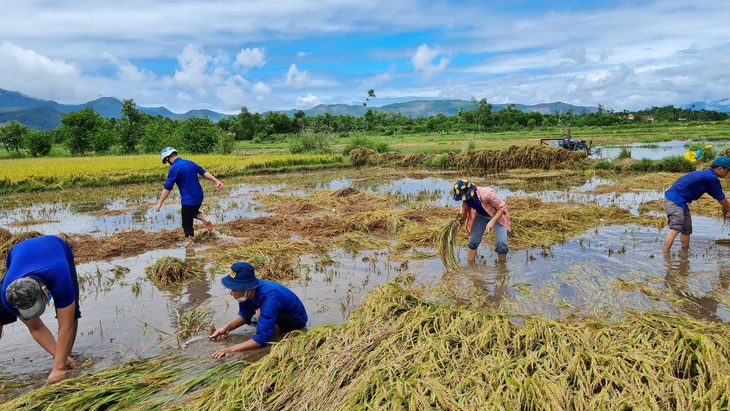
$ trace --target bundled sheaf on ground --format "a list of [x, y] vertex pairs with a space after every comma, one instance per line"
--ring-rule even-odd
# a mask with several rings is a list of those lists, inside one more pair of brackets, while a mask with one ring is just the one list
[[167, 355], [122, 365], [42, 388], [4, 404], [14, 410], [90, 409], [269, 410], [329, 410], [432, 409], [465, 410], [506, 409], [555, 410], [636, 409], [727, 409], [730, 395], [730, 327], [661, 313], [630, 312], [619, 321], [609, 323], [585, 318], [559, 322], [530, 317], [513, 317], [501, 312], [477, 311], [438, 301], [428, 294], [428, 289], [412, 285], [412, 278], [403, 277], [372, 290], [365, 302], [342, 325], [315, 327], [305, 334], [292, 335], [275, 345], [267, 356], [252, 364], [232, 358], [220, 364], [207, 359], [190, 359]]
[[444, 168], [490, 170], [495, 171], [515, 168], [538, 169], [544, 170], [561, 168], [570, 169], [580, 168], [587, 156], [586, 151], [573, 151], [541, 145], [528, 145], [519, 147], [515, 146], [500, 150], [473, 150], [444, 154], [430, 154], [416, 153], [407, 154], [386, 152], [382, 153], [366, 148], [359, 148], [352, 151], [349, 158], [350, 163], [357, 166], [366, 165], [408, 167], [416, 166], [437, 165]]

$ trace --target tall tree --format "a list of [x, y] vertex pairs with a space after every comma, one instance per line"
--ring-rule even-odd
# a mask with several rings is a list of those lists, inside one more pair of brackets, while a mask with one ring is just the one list
[[15, 150], [17, 155], [20, 155], [20, 148], [22, 148], [24, 136], [28, 133], [28, 128], [17, 121], [12, 121], [4, 125], [0, 126], [0, 144], [2, 144], [9, 153], [11, 149]]

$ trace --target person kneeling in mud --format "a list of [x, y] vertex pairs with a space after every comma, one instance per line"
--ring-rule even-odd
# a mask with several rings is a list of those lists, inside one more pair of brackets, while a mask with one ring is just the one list
[[275, 335], [287, 332], [305, 327], [308, 317], [304, 306], [295, 293], [283, 285], [277, 283], [256, 278], [254, 267], [245, 262], [238, 262], [231, 265], [230, 273], [221, 280], [223, 285], [230, 290], [230, 294], [238, 301], [239, 309], [238, 315], [224, 326], [216, 330], [210, 337], [214, 340], [227, 337], [231, 331], [245, 324], [251, 325], [254, 314], [259, 311], [255, 335], [250, 339], [241, 343], [214, 352], [213, 357], [219, 358], [235, 352], [251, 350], [266, 346]]

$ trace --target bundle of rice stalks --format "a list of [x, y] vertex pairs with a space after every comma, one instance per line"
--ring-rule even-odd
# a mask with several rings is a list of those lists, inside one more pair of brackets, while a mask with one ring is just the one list
[[183, 341], [186, 340], [192, 336], [200, 334], [204, 332], [208, 332], [211, 325], [212, 312], [206, 307], [198, 307], [193, 310], [182, 312], [178, 312], [178, 328], [176, 335], [179, 341]]
[[462, 225], [463, 219], [461, 218], [455, 218], [447, 223], [440, 231], [438, 236], [439, 256], [447, 270], [456, 270], [459, 266], [459, 264], [454, 251], [455, 243], [455, 236], [458, 229]]
[[203, 273], [202, 267], [198, 264], [194, 262], [189, 263], [179, 258], [166, 256], [159, 259], [153, 265], [146, 267], [145, 271], [147, 276], [153, 284], [159, 287], [165, 287], [181, 285], [195, 278], [199, 278]]

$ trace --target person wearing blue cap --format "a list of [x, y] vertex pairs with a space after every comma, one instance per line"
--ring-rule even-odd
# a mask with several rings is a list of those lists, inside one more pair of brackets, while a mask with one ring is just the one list
[[505, 262], [508, 251], [507, 234], [510, 228], [510, 220], [505, 201], [498, 196], [494, 190], [488, 187], [480, 187], [466, 179], [460, 179], [454, 185], [451, 193], [455, 201], [462, 201], [460, 213], [466, 216], [467, 221], [466, 228], [469, 235], [469, 241], [467, 245], [467, 261], [470, 265], [475, 263], [478, 248], [484, 234], [494, 230], [495, 236], [495, 248], [498, 258], [498, 262]]
[[185, 242], [189, 245], [193, 243], [194, 235], [193, 223], [195, 219], [202, 221], [209, 232], [213, 233], [213, 223], [199, 211], [204, 198], [203, 190], [198, 178], [198, 174], [215, 183], [216, 190], [220, 190], [224, 185], [210, 173], [192, 161], [184, 159], [178, 156], [178, 152], [173, 147], [166, 147], [161, 152], [162, 164], [170, 164], [167, 179], [163, 186], [160, 199], [155, 207], [156, 212], [160, 211], [163, 203], [169, 195], [176, 183], [180, 192], [181, 202], [181, 223], [185, 238]]
[[215, 351], [213, 356], [219, 358], [235, 352], [251, 350], [266, 346], [274, 336], [280, 333], [284, 333], [305, 327], [308, 317], [304, 306], [301, 301], [293, 291], [281, 284], [256, 278], [254, 267], [246, 262], [237, 262], [232, 265], [229, 274], [222, 278], [221, 283], [230, 290], [230, 294], [238, 301], [239, 310], [238, 315], [224, 326], [215, 330], [211, 336], [213, 340], [227, 338], [231, 331], [245, 324], [251, 325], [253, 316], [258, 312], [256, 331], [252, 338], [241, 343]]
[[[6, 263], [7, 270], [2, 281], [0, 311], [0, 335], [3, 325], [12, 323], [19, 319], [24, 323], [37, 343], [55, 358], [53, 367], [47, 379], [47, 383], [53, 383], [66, 378], [66, 368], [75, 369], [77, 365], [70, 355], [78, 329], [78, 320], [81, 316], [79, 308], [79, 287], [73, 253], [69, 245], [62, 238], [55, 236], [47, 235], [24, 240], [13, 246], [7, 254]], [[57, 340], [40, 317], [53, 299], [58, 325]]]
[[708, 168], [687, 173], [674, 182], [672, 186], [665, 192], [664, 206], [667, 215], [669, 231], [665, 238], [662, 252], [669, 253], [676, 236], [680, 235], [681, 248], [686, 251], [689, 247], [692, 230], [692, 222], [688, 204], [698, 199], [706, 193], [713, 197], [723, 208], [726, 218], [730, 218], [730, 203], [725, 196], [720, 183], [720, 178], [725, 178], [730, 172], [730, 158], [725, 156], [718, 156]]

